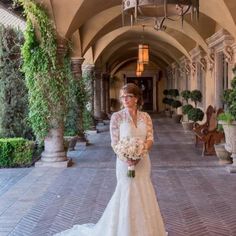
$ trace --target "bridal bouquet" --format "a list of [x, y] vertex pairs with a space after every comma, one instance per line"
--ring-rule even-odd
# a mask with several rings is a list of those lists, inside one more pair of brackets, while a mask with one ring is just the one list
[[[135, 137], [125, 137], [127, 138], [123, 138], [115, 145], [114, 150], [118, 157], [120, 159], [127, 162], [127, 161], [132, 160], [137, 160], [141, 159], [147, 154], [147, 150], [145, 148], [145, 144], [143, 140], [139, 138]], [[135, 177], [135, 167], [134, 165], [130, 165], [129, 167], [128, 165], [128, 171], [127, 173], [128, 177]]]

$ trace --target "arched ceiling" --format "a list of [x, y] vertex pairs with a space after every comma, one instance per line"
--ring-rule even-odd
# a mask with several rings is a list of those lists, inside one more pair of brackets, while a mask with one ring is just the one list
[[[174, 62], [178, 62], [180, 58], [184, 56], [190, 60], [190, 51], [198, 45], [207, 53], [209, 49], [205, 40], [215, 33], [217, 29], [222, 28], [226, 29], [236, 39], [236, 0], [200, 0], [200, 16], [198, 22], [193, 22], [189, 13], [185, 18], [182, 28], [181, 21], [165, 21], [166, 31], [157, 31], [153, 28], [154, 22], [149, 20], [141, 23], [145, 25], [144, 34], [141, 25], [129, 26], [122, 26], [121, 9], [122, 0], [69, 0], [71, 1], [63, 0], [37, 0], [44, 3], [51, 12], [59, 35], [68, 38], [79, 41], [73, 45], [78, 45], [74, 50], [74, 54], [85, 57], [91, 63], [101, 63], [111, 70], [117, 69], [126, 62], [133, 61], [128, 58], [137, 58], [137, 46], [140, 41], [142, 34], [146, 44], [150, 44], [151, 57], [154, 63], [158, 64], [164, 67]], [[76, 32], [76, 37], [73, 36]]]

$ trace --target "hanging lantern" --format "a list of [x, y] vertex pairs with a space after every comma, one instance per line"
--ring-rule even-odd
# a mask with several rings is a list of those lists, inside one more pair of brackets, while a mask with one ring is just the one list
[[144, 64], [148, 64], [149, 62], [149, 45], [145, 44], [139, 44], [138, 51], [138, 62]]
[[136, 71], [136, 75], [137, 77], [141, 77], [142, 72], [138, 71]]
[[143, 72], [144, 70], [144, 66], [142, 62], [141, 64], [138, 60], [137, 63], [137, 67], [136, 71]]

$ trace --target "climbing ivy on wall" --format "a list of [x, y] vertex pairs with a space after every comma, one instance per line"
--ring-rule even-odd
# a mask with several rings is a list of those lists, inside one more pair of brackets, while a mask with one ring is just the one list
[[20, 65], [21, 67], [22, 59], [20, 53], [20, 48], [23, 44], [23, 34], [20, 30], [14, 29], [10, 27], [5, 27], [2, 25], [0, 25], [0, 137], [17, 137], [34, 138], [30, 128], [27, 123], [28, 107], [28, 101], [27, 90], [24, 79], [24, 75], [19, 69]]
[[91, 126], [92, 120], [91, 112], [90, 112], [88, 107], [87, 107], [89, 99], [89, 91], [87, 91], [86, 87], [90, 82], [90, 78], [88, 77], [82, 77], [77, 80], [72, 78], [69, 81], [69, 94], [68, 98], [69, 98], [68, 104], [69, 107], [68, 112], [66, 117], [65, 128], [65, 134], [69, 136], [73, 136], [78, 134], [84, 131], [84, 130], [88, 130]]
[[[57, 40], [55, 28], [44, 9], [32, 0], [17, 0], [23, 5], [25, 14], [27, 21], [27, 26], [24, 34], [25, 42], [22, 48], [22, 53], [24, 61], [22, 68], [26, 77], [26, 84], [29, 91], [29, 105], [30, 109], [29, 114], [29, 119], [33, 129], [38, 139], [41, 140], [47, 135], [50, 128], [57, 128], [60, 123], [62, 123], [64, 118], [67, 107], [66, 108], [68, 93], [68, 79], [67, 75], [69, 67], [69, 63], [64, 63], [60, 64], [57, 57]], [[66, 55], [64, 60], [68, 59]]]

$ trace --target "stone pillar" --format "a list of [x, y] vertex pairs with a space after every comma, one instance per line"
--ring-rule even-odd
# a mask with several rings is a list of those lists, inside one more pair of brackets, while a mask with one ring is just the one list
[[[49, 131], [48, 135], [45, 137], [44, 142], [44, 151], [43, 151], [41, 156], [41, 160], [35, 163], [35, 167], [47, 167], [45, 166], [54, 167], [67, 167], [71, 165], [71, 160], [68, 160], [66, 153], [64, 149], [64, 126], [63, 119], [60, 119], [55, 117], [51, 122], [51, 126], [56, 128], [51, 128]], [[57, 53], [58, 61], [59, 66], [63, 66], [63, 60], [65, 55], [67, 51], [67, 46], [65, 42], [65, 41], [60, 40], [62, 41], [58, 41], [57, 49]], [[56, 108], [55, 106], [55, 111], [59, 109], [64, 109], [59, 105], [61, 104], [57, 104]]]
[[92, 64], [86, 64], [82, 66], [82, 72], [83, 76], [87, 77], [89, 78], [88, 85], [87, 83], [86, 87], [88, 94], [89, 99], [88, 104], [88, 109], [91, 114], [92, 122], [90, 129], [90, 131], [94, 131], [97, 132], [96, 129], [96, 125], [94, 115], [94, 82], [95, 66]]
[[223, 107], [222, 97], [224, 90], [229, 88], [224, 83], [224, 79], [228, 79], [224, 77], [223, 69], [224, 65], [223, 60], [225, 59], [229, 64], [228, 63], [228, 68], [229, 70], [231, 66], [232, 68], [234, 53], [233, 47], [234, 41], [234, 39], [230, 33], [223, 29], [221, 29], [209, 38], [206, 41], [208, 45], [209, 51], [209, 61], [210, 66], [209, 68], [212, 72], [212, 76], [214, 80], [215, 89], [214, 94], [214, 99], [215, 103], [214, 105], [218, 108]]
[[100, 120], [102, 119], [101, 106], [101, 79], [102, 79], [101, 75], [101, 71], [97, 69], [95, 71], [94, 89], [94, 115], [95, 119]]
[[222, 108], [223, 106], [222, 95], [223, 97], [223, 85], [222, 81], [223, 75], [223, 54], [224, 53], [220, 52], [216, 54], [215, 67], [216, 68], [215, 73], [215, 106], [218, 108]]
[[106, 119], [107, 118], [106, 115], [106, 80], [107, 74], [102, 74], [102, 78], [100, 82], [101, 82], [101, 109], [102, 119]]
[[106, 81], [106, 89], [105, 87], [106, 91], [106, 114], [110, 114], [110, 74]]
[[[81, 79], [82, 75], [82, 64], [84, 60], [84, 58], [80, 57], [72, 57], [71, 60], [71, 65], [73, 76], [76, 81], [78, 81]], [[83, 115], [82, 110], [78, 103], [78, 117], [77, 126], [78, 134], [76, 140], [77, 142], [81, 142], [86, 144], [87, 142], [87, 141], [84, 134], [83, 125]]]

